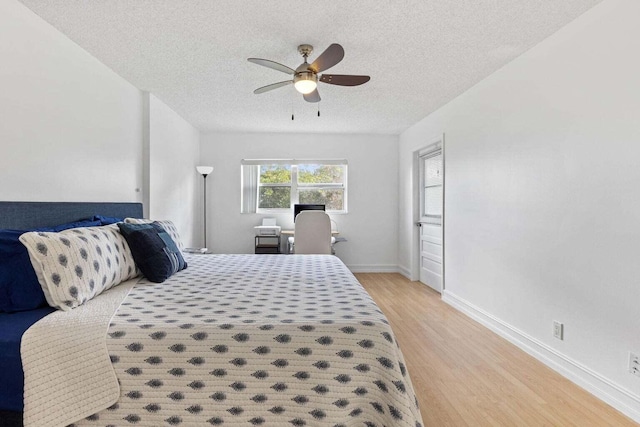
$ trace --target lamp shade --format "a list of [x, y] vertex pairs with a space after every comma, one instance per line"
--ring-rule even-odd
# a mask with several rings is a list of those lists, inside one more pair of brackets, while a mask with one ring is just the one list
[[196, 166], [196, 168], [197, 172], [203, 175], [207, 175], [211, 173], [212, 172], [214, 168], [211, 166]]
[[308, 94], [312, 92], [316, 89], [317, 85], [314, 81], [310, 80], [300, 80], [294, 84], [297, 91], [303, 94]]
[[298, 72], [294, 77], [294, 86], [296, 90], [300, 93], [304, 94], [308, 94], [312, 92], [316, 89], [317, 85], [317, 74], [307, 71], [302, 72]]

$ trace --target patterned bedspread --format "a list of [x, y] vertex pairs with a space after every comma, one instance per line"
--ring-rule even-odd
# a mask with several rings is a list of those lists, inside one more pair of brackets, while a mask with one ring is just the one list
[[190, 267], [161, 284], [142, 281], [133, 288], [108, 327], [107, 347], [121, 387], [120, 400], [114, 405], [74, 424], [80, 426], [134, 425], [141, 426], [177, 425], [182, 426], [420, 426], [422, 422], [413, 389], [402, 356], [386, 318], [370, 297], [340, 260], [334, 256], [276, 255], [192, 255], [186, 258]]

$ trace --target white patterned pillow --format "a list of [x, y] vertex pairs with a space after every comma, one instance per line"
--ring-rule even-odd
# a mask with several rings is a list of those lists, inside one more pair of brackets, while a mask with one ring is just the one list
[[171, 220], [153, 220], [147, 219], [129, 218], [125, 218], [125, 223], [136, 224], [143, 224], [155, 222], [164, 228], [165, 230], [176, 244], [179, 250], [183, 253], [185, 247], [176, 228], [174, 224]]
[[66, 311], [76, 307], [114, 286], [139, 274], [128, 244], [115, 225], [97, 227], [77, 228], [58, 232], [26, 232], [19, 238], [28, 251], [31, 262], [49, 305]]

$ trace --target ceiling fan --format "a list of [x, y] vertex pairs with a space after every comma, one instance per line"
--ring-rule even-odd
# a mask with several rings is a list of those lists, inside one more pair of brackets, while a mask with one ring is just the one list
[[255, 89], [253, 94], [259, 94], [285, 86], [290, 84], [294, 84], [295, 89], [302, 94], [304, 99], [309, 102], [319, 102], [321, 99], [317, 89], [317, 85], [318, 81], [329, 84], [344, 86], [357, 86], [365, 83], [370, 80], [370, 76], [358, 75], [318, 74], [338, 64], [344, 58], [344, 50], [342, 46], [334, 43], [329, 46], [312, 64], [307, 63], [308, 56], [313, 52], [313, 46], [307, 44], [303, 44], [298, 47], [298, 52], [304, 57], [304, 62], [299, 66], [295, 70], [279, 63], [269, 60], [257, 58], [248, 58], [248, 61], [263, 66], [292, 75], [293, 79], [275, 83]]

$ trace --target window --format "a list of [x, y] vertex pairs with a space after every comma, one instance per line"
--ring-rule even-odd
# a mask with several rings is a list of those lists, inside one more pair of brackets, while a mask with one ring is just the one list
[[421, 186], [421, 216], [423, 221], [437, 224], [441, 224], [443, 207], [443, 176], [442, 151], [439, 149], [420, 156]]
[[290, 205], [292, 185], [292, 171], [293, 167], [290, 165], [267, 164], [263, 165], [259, 165], [258, 186], [257, 209], [288, 209]]
[[297, 203], [326, 205], [326, 211], [335, 212], [347, 212], [347, 160], [242, 160], [242, 213], [289, 211]]

